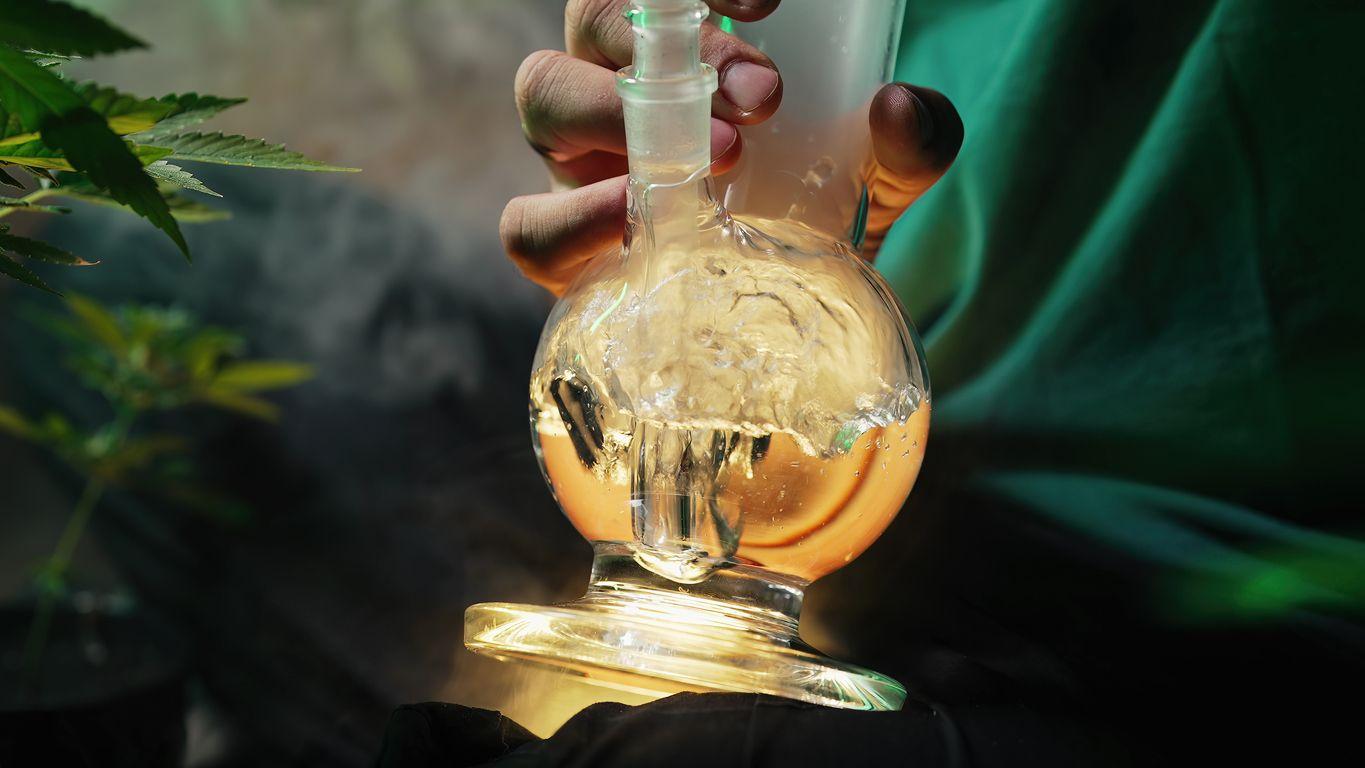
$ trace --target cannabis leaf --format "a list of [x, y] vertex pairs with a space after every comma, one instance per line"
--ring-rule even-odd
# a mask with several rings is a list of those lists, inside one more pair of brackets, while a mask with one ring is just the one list
[[0, 45], [0, 100], [10, 112], [18, 114], [21, 125], [29, 131], [38, 130], [45, 144], [62, 152], [71, 167], [85, 174], [90, 181], [164, 231], [188, 258], [188, 246], [167, 204], [150, 176], [143, 172], [141, 163], [107, 124], [67, 83], [12, 49]]
[[68, 4], [51, 0], [5, 0], [0, 7], [0, 41], [21, 49], [40, 51], [46, 54], [75, 55], [92, 55], [146, 47], [144, 43], [96, 16]]
[[[182, 195], [178, 194], [176, 185], [170, 182], [157, 185], [158, 191], [166, 202], [171, 213], [177, 220], [186, 223], [204, 223], [227, 220], [232, 217], [228, 211], [211, 207]], [[60, 185], [46, 190], [49, 196], [57, 196], [127, 210], [127, 206], [79, 175], [62, 173], [59, 177]]]
[[[49, 146], [41, 140], [35, 140], [26, 143], [12, 146], [0, 146], [0, 163], [11, 163], [23, 166], [28, 170], [39, 169], [62, 171], [72, 171], [76, 170], [62, 151]], [[150, 164], [170, 155], [170, 150], [162, 147], [139, 145], [125, 142], [126, 149], [136, 157], [140, 164]]]
[[[195, 125], [232, 106], [244, 103], [245, 99], [229, 99], [195, 94], [169, 95], [156, 99], [145, 99], [120, 92], [116, 89], [88, 82], [76, 84], [71, 87], [95, 112], [105, 117], [111, 129], [119, 135], [138, 134], [134, 139], [141, 144], [154, 143], [156, 136], [173, 135]], [[16, 115], [10, 114], [0, 102], [0, 147], [28, 142], [39, 138], [39, 133], [25, 131]]]
[[[243, 136], [187, 131], [245, 99], [186, 93], [147, 99], [94, 83], [71, 83], [57, 69], [71, 58], [145, 47], [141, 41], [94, 15], [59, 0], [0, 0], [0, 184], [19, 190], [21, 197], [0, 197], [0, 219], [15, 213], [68, 213], [70, 209], [38, 203], [48, 197], [62, 197], [132, 210], [166, 233], [188, 258], [189, 252], [178, 223], [218, 221], [229, 215], [181, 194], [182, 189], [221, 197], [191, 173], [168, 159], [253, 167], [315, 171], [354, 171], [309, 159], [282, 146]], [[0, 252], [0, 274], [46, 289], [41, 280], [17, 259], [30, 258], [74, 265], [91, 263], [56, 249], [46, 251], [30, 246]], [[247, 398], [224, 397], [241, 410], [265, 411]], [[11, 172], [17, 168], [28, 175], [22, 178]]]
[[[79, 540], [107, 489], [116, 487], [128, 492], [150, 492], [168, 499], [189, 510], [206, 513], [227, 521], [243, 521], [250, 512], [240, 504], [208, 492], [195, 482], [196, 468], [187, 438], [165, 432], [139, 433], [138, 424], [150, 411], [176, 409], [199, 403], [214, 405], [214, 396], [202, 397], [244, 342], [226, 329], [202, 326], [182, 310], [129, 305], [112, 311], [89, 299], [74, 296], [66, 302], [70, 313], [57, 324], [69, 367], [104, 398], [113, 412], [105, 424], [86, 427], [61, 413], [51, 412], [34, 420], [0, 403], [0, 432], [48, 450], [86, 478], [85, 485], [53, 554], [38, 568], [35, 580], [39, 599], [25, 647], [25, 667], [39, 668], [56, 602], [66, 589], [67, 577]], [[257, 398], [244, 396], [224, 407], [246, 411], [260, 417], [274, 417], [275, 405]]]
[[228, 364], [221, 369], [212, 383], [216, 388], [241, 392], [253, 392], [292, 387], [313, 377], [314, 373], [312, 366], [292, 362], [269, 360], [255, 360]]
[[354, 172], [359, 169], [334, 166], [313, 160], [301, 154], [286, 149], [281, 145], [269, 145], [265, 141], [238, 135], [189, 133], [176, 136], [162, 137], [157, 140], [157, 145], [171, 150], [170, 159], [262, 168], [314, 171]]
[[247, 99], [237, 98], [228, 98], [192, 93], [178, 95], [168, 95], [156, 100], [166, 106], [168, 111], [156, 125], [142, 132], [133, 138], [140, 142], [155, 142], [158, 138], [178, 134], [205, 121], [226, 109], [245, 103]]
[[68, 309], [89, 337], [108, 350], [121, 354], [128, 347], [127, 338], [113, 312], [91, 299], [80, 295], [72, 295], [66, 299]]
[[165, 161], [156, 161], [146, 167], [147, 173], [155, 178], [180, 188], [187, 189], [216, 197], [222, 197], [222, 195], [212, 190], [197, 178], [180, 167]]
[[21, 264], [12, 260], [8, 256], [0, 255], [0, 273], [47, 292], [57, 294], [57, 291], [53, 290], [34, 273]]
[[89, 266], [91, 262], [86, 261], [64, 250], [41, 241], [15, 235], [9, 234], [7, 225], [0, 225], [0, 251], [50, 263], [77, 266]]
[[57, 293], [33, 272], [12, 257], [16, 256], [70, 266], [88, 266], [90, 263], [64, 250], [43, 242], [11, 234], [7, 225], [0, 224], [0, 273], [40, 289], [53, 293]]

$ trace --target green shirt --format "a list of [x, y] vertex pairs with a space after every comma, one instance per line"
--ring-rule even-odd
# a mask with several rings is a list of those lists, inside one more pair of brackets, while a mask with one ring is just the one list
[[[1361, 131], [1365, 116], [1365, 3], [1241, 0], [1144, 3], [1089, 0], [910, 0], [897, 78], [939, 89], [955, 101], [967, 130], [957, 165], [896, 225], [878, 262], [925, 335], [936, 408], [923, 480], [894, 532], [911, 559], [982, 556], [962, 565], [919, 566], [906, 580], [925, 579], [1049, 648], [1085, 687], [1161, 685], [1157, 655], [1208, 642], [1211, 659], [1217, 627], [1288, 628], [1299, 640], [1350, 636], [1334, 621], [1358, 619], [1365, 606], [1365, 550], [1360, 499], [1365, 281], [1360, 230], [1365, 208]], [[1098, 651], [1126, 621], [1146, 640]]]
[[[1125, 550], [1201, 569], [1219, 558], [1219, 536], [1243, 538], [1234, 559], [1253, 569], [1243, 552], [1292, 545], [1314, 550], [1360, 544], [1319, 537], [1309, 529], [1360, 525], [1337, 512], [1356, 508], [1363, 419], [1361, 302], [1365, 297], [1359, 224], [1365, 214], [1360, 140], [1365, 94], [1365, 4], [1256, 1], [1147, 4], [1060, 0], [914, 0], [907, 15], [897, 77], [945, 91], [962, 112], [967, 138], [956, 166], [897, 226], [879, 262], [924, 332], [936, 396], [935, 434], [979, 440], [980, 460], [968, 478]], [[1361, 566], [1352, 590], [1359, 608]], [[1222, 606], [1239, 612], [1267, 605]]]

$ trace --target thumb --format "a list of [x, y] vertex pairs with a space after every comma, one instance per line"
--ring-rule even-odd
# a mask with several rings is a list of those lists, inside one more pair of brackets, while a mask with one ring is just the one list
[[866, 171], [870, 204], [864, 254], [868, 258], [874, 258], [890, 227], [910, 205], [942, 177], [954, 161], [963, 142], [964, 130], [961, 118], [949, 99], [938, 91], [902, 83], [892, 83], [882, 88], [874, 99], [870, 114], [873, 154]]

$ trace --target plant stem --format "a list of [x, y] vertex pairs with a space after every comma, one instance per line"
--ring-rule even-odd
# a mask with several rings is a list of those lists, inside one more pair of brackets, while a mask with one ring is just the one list
[[[54, 187], [44, 187], [36, 190], [24, 196], [17, 199], [21, 202], [30, 203], [34, 203], [51, 196], [59, 194], [58, 188]], [[0, 218], [4, 218], [16, 212], [24, 210], [24, 208], [16, 206], [14, 207], [6, 206], [0, 208]]]
[[[45, 649], [59, 595], [52, 581], [64, 579], [85, 530], [106, 489], [106, 481], [97, 470], [91, 473], [53, 552], [44, 568], [47, 581], [40, 590], [35, 612], [25, 644], [24, 663], [30, 695], [36, 695], [39, 687], [42, 657]], [[123, 446], [137, 413], [129, 408], [116, 408], [114, 439], [107, 455], [116, 455]]]
[[51, 558], [50, 562], [62, 575], [68, 569], [72, 558], [92, 514], [105, 489], [104, 479], [92, 476], [88, 481], [80, 498]]
[[[45, 567], [50, 579], [53, 575], [64, 576], [85, 529], [105, 489], [105, 483], [101, 478], [92, 476], [88, 481], [59, 540], [57, 547]], [[27, 673], [31, 690], [36, 690], [42, 658], [58, 598], [58, 591], [49, 583], [40, 591], [34, 617], [29, 629], [24, 651], [24, 667]]]

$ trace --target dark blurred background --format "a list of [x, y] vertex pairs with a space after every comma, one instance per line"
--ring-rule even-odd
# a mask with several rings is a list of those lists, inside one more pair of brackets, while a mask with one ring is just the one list
[[[251, 102], [215, 120], [213, 129], [268, 138], [319, 159], [365, 169], [348, 176], [214, 168], [197, 169], [234, 215], [232, 222], [185, 227], [196, 258], [192, 267], [138, 218], [88, 205], [55, 225], [31, 219], [19, 225], [75, 251], [99, 255], [100, 267], [57, 274], [60, 287], [104, 301], [177, 305], [246, 336], [250, 356], [306, 361], [317, 368], [312, 382], [273, 398], [283, 407], [277, 426], [192, 408], [175, 427], [196, 435], [209, 483], [247, 504], [249, 519], [232, 524], [114, 493], [100, 509], [74, 565], [73, 588], [130, 596], [154, 652], [190, 681], [188, 765], [364, 764], [374, 757], [388, 711], [409, 701], [472, 699], [459, 683], [463, 608], [474, 601], [512, 598], [542, 601], [581, 593], [592, 554], [552, 503], [534, 463], [526, 423], [525, 381], [549, 296], [523, 280], [501, 254], [495, 223], [508, 197], [545, 188], [545, 169], [520, 136], [509, 83], [526, 52], [562, 45], [562, 1], [451, 2], [412, 0], [109, 0], [84, 3], [154, 44], [150, 50], [71, 65], [72, 74], [147, 95], [187, 91], [249, 97]], [[0, 438], [0, 600], [26, 596], [34, 570], [52, 550], [81, 487], [76, 477], [37, 450], [4, 436]], [[32, 414], [54, 409], [102, 420], [105, 405], [73, 381], [52, 338], [24, 317], [21, 307], [57, 308], [55, 300], [7, 283], [0, 287], [0, 400]], [[1, 650], [14, 663], [24, 628], [15, 624]]]

